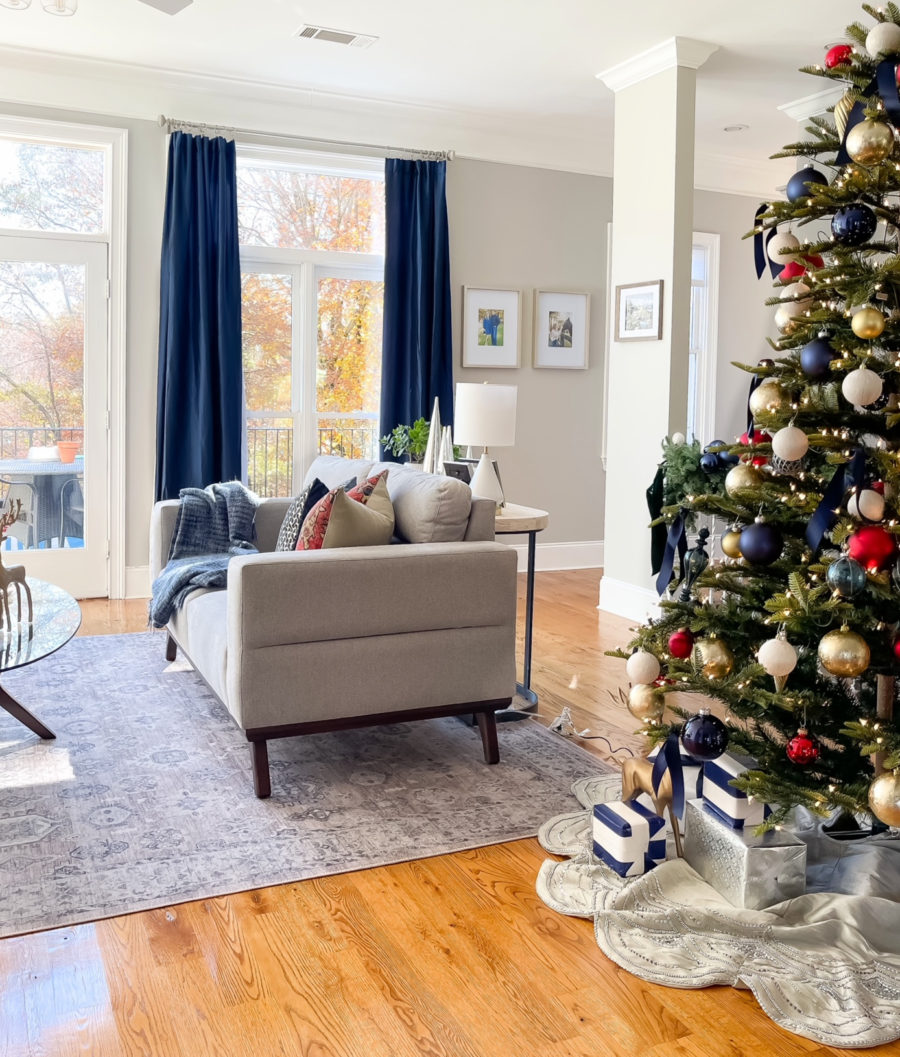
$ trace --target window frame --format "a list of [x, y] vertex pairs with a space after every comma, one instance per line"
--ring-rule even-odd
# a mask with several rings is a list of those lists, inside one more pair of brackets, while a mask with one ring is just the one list
[[[245, 410], [245, 423], [251, 419], [290, 419], [293, 427], [292, 493], [297, 494], [306, 471], [318, 453], [318, 431], [320, 415], [316, 407], [316, 377], [318, 353], [318, 283], [321, 278], [361, 279], [384, 282], [384, 254], [263, 246], [252, 244], [240, 244], [240, 273], [258, 271], [291, 276], [292, 317], [291, 338], [291, 407], [289, 412]], [[380, 157], [361, 157], [302, 150], [286, 150], [269, 147], [237, 145], [238, 163], [261, 168], [285, 168], [334, 176], [384, 181], [384, 159]], [[323, 418], [334, 417], [331, 413], [321, 413]]]

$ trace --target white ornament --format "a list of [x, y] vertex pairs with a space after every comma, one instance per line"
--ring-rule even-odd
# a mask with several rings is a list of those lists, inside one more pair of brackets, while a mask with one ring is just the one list
[[629, 657], [626, 666], [626, 672], [630, 681], [634, 684], [652, 684], [660, 675], [660, 664], [655, 655], [647, 651], [637, 651]]
[[865, 45], [866, 49], [872, 57], [883, 55], [894, 55], [900, 53], [900, 27], [892, 22], [882, 22], [876, 24], [867, 35]]
[[803, 311], [803, 307], [797, 304], [782, 304], [777, 307], [775, 314], [774, 321], [777, 328], [784, 333], [794, 322], [797, 316], [801, 315]]
[[796, 666], [798, 657], [796, 649], [783, 638], [778, 637], [765, 641], [760, 647], [758, 653], [758, 660], [768, 674], [777, 677], [784, 677], [790, 674]]
[[671, 441], [673, 445], [683, 445], [686, 440], [685, 433], [677, 432], [672, 435]]
[[852, 494], [848, 500], [847, 505], [848, 512], [851, 516], [874, 522], [880, 521], [884, 515], [885, 505], [884, 497], [872, 489], [863, 489], [856, 493]]
[[785, 287], [781, 293], [782, 298], [792, 297], [797, 300], [802, 300], [807, 299], [811, 288], [801, 281], [791, 283]]
[[882, 393], [883, 387], [882, 378], [877, 373], [866, 368], [857, 368], [846, 375], [842, 383], [842, 394], [851, 404], [861, 407], [867, 406], [878, 400]]
[[[799, 239], [790, 232], [775, 234], [769, 242], [767, 248], [768, 255], [773, 262], [783, 265], [787, 264], [789, 260], [793, 259], [800, 247]], [[782, 253], [789, 249], [791, 253]]]
[[792, 462], [803, 458], [808, 451], [809, 445], [807, 436], [803, 430], [795, 426], [787, 426], [778, 431], [772, 438], [772, 448], [775, 455], [788, 462]]

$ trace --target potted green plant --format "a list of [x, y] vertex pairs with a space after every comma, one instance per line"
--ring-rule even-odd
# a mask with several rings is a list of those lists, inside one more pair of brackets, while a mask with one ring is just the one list
[[428, 442], [430, 423], [423, 418], [419, 418], [411, 425], [399, 424], [388, 434], [379, 439], [386, 451], [398, 458], [406, 455], [411, 463], [419, 463], [423, 461]]

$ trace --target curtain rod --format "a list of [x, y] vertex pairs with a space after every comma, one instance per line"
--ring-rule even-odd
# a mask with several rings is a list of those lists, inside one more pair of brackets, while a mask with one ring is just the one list
[[359, 142], [327, 139], [297, 135], [281, 134], [259, 130], [187, 121], [160, 115], [157, 123], [169, 133], [173, 131], [192, 131], [224, 133], [230, 135], [251, 136], [282, 140], [294, 143], [304, 143], [331, 146], [362, 148], [389, 154], [411, 154], [426, 160], [451, 160], [457, 155], [454, 150], [437, 151], [414, 148], [396, 147]]

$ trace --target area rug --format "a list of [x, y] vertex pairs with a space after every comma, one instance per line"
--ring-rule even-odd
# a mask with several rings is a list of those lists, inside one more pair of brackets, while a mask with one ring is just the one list
[[597, 768], [597, 758], [530, 720], [499, 725], [500, 765], [484, 765], [478, 730], [457, 719], [440, 719], [269, 742], [273, 797], [262, 802], [253, 795], [248, 743], [227, 712], [185, 662], [166, 665], [162, 633], [76, 638], [54, 656], [3, 676], [5, 687], [57, 733], [56, 741], [42, 742], [0, 710], [0, 937], [57, 927], [186, 901], [429, 856], [532, 836], [546, 816], [566, 809], [574, 779]]

